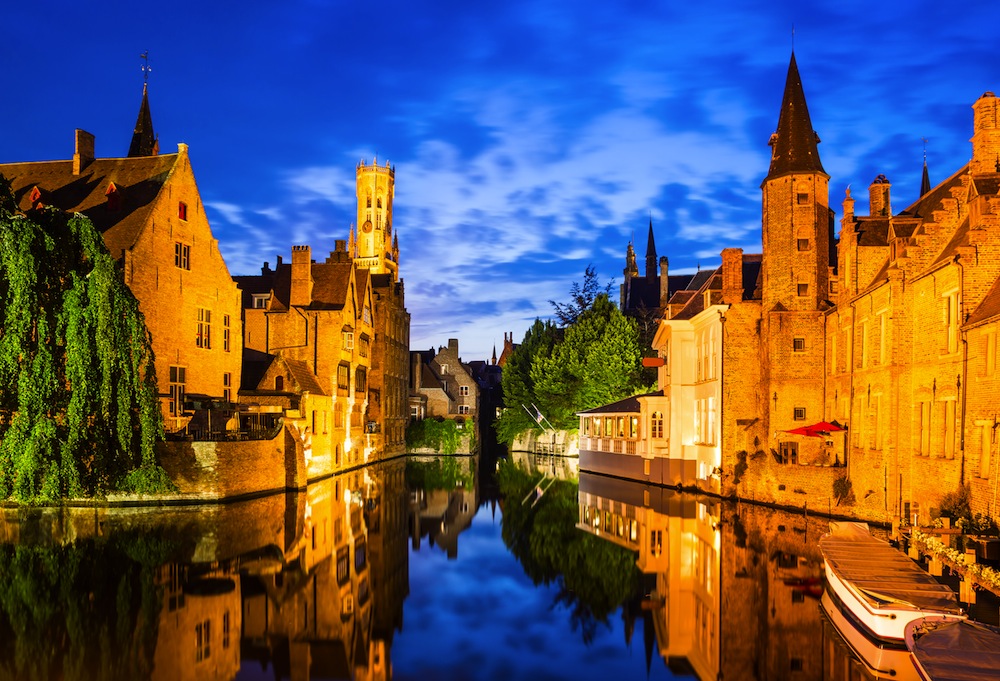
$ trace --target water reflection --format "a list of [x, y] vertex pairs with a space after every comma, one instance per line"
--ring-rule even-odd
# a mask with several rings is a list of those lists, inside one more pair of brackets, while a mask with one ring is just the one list
[[[831, 602], [821, 607], [821, 558], [816, 544], [828, 521], [576, 472], [562, 457], [517, 460], [496, 470], [473, 457], [399, 459], [328, 479], [300, 493], [270, 496], [226, 505], [156, 508], [3, 509], [0, 513], [0, 679], [368, 679], [415, 678], [418, 655], [433, 658], [435, 672], [450, 678], [517, 677], [519, 673], [577, 680], [586, 678], [815, 679], [908, 679], [913, 671], [900, 651], [866, 648]], [[442, 651], [433, 643], [444, 630], [427, 631], [433, 621], [446, 622], [457, 645]], [[421, 578], [411, 586], [411, 567], [420, 563]], [[393, 669], [394, 651], [408, 668]], [[414, 616], [404, 629], [404, 604]]]

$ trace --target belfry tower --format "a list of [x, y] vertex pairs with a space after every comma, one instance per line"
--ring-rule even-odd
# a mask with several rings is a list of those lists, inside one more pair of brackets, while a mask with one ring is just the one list
[[825, 327], [824, 312], [828, 307], [833, 217], [828, 198], [829, 176], [823, 169], [818, 152], [819, 139], [812, 126], [794, 53], [790, 62], [776, 131], [769, 141], [772, 151], [769, 171], [762, 183], [762, 295], [761, 362], [772, 447], [791, 460], [795, 458], [794, 445], [781, 442], [785, 431], [822, 420], [824, 416], [822, 382], [815, 379], [823, 372]]
[[391, 274], [393, 281], [398, 280], [398, 241], [393, 233], [392, 224], [393, 220], [394, 180], [394, 168], [388, 162], [380, 167], [374, 158], [371, 164], [366, 164], [364, 160], [359, 163], [356, 171], [357, 217], [358, 233], [355, 260], [358, 267], [371, 270], [372, 274]]

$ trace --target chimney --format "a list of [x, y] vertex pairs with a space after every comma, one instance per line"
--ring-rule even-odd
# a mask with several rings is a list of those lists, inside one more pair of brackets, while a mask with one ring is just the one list
[[722, 298], [724, 304], [733, 304], [739, 302], [743, 299], [743, 281], [742, 262], [743, 250], [739, 248], [727, 248], [722, 250]]
[[448, 350], [454, 352], [456, 359], [458, 356], [458, 339], [448, 339]]
[[262, 275], [266, 275], [270, 273], [269, 262], [265, 261], [261, 269], [261, 273]]
[[75, 129], [75, 152], [73, 156], [73, 175], [80, 175], [83, 170], [95, 160], [95, 138], [93, 134], [80, 129]]
[[666, 306], [670, 294], [669, 289], [668, 259], [666, 256], [662, 256], [659, 260], [660, 272], [660, 282], [659, 303], [661, 307]]
[[974, 112], [974, 134], [972, 139], [973, 151], [969, 171], [973, 174], [993, 173], [1000, 172], [1000, 111], [998, 111], [998, 100], [994, 93], [986, 91], [973, 106]]
[[276, 270], [282, 266], [283, 262], [283, 258], [281, 255], [277, 255], [276, 258], [276, 265], [275, 270]]
[[869, 188], [870, 196], [870, 208], [869, 215], [873, 217], [891, 217], [890, 190], [891, 185], [884, 174], [879, 174], [874, 180]]
[[289, 302], [290, 306], [305, 307], [311, 305], [313, 282], [311, 275], [311, 250], [309, 246], [292, 246], [292, 253], [291, 276]]

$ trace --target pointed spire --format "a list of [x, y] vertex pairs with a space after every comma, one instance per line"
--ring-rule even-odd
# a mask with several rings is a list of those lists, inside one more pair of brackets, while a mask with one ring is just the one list
[[142, 100], [128, 154], [129, 157], [153, 156], [158, 154], [158, 142], [154, 133], [148, 100], [148, 84], [144, 82]]
[[772, 159], [767, 179], [793, 172], [816, 172], [825, 173], [820, 160], [817, 147], [819, 139], [812, 126], [794, 54], [793, 52], [790, 61], [778, 123], [777, 132], [773, 134], [769, 143], [772, 148]]
[[658, 261], [656, 250], [651, 216], [650, 214], [645, 261], [645, 277], [657, 277]]
[[922, 197], [928, 193], [931, 189], [928, 170], [926, 148], [927, 141], [924, 137], [924, 150], [923, 171], [920, 192], [920, 196]]

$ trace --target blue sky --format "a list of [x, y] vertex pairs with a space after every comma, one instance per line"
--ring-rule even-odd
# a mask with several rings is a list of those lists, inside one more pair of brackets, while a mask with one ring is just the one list
[[396, 167], [395, 219], [415, 350], [459, 340], [463, 360], [487, 359], [508, 331], [519, 341], [534, 318], [552, 314], [548, 299], [564, 300], [589, 263], [618, 291], [628, 242], [634, 234], [641, 263], [651, 215], [659, 254], [669, 256], [671, 273], [716, 266], [723, 247], [760, 248], [760, 193], [793, 41], [836, 212], [850, 183], [862, 214], [867, 187], [879, 172], [889, 177], [896, 212], [917, 198], [925, 137], [932, 184], [943, 180], [969, 159], [973, 101], [986, 90], [1000, 90], [1000, 4], [973, 2], [957, 7], [941, 3], [678, 2], [621, 0], [607, 3], [508, 0], [503, 3], [287, 0], [280, 2], [69, 3], [40, 1], [4, 7], [0, 24], [0, 61], [8, 78], [0, 114], [0, 162], [70, 158], [75, 127], [95, 133], [99, 157], [126, 154], [141, 95], [140, 53], [150, 50], [150, 108], [163, 152], [186, 142], [212, 226], [232, 274], [251, 274], [296, 244], [310, 244], [319, 257], [346, 236], [354, 215], [354, 168], [361, 158], [388, 160]]

